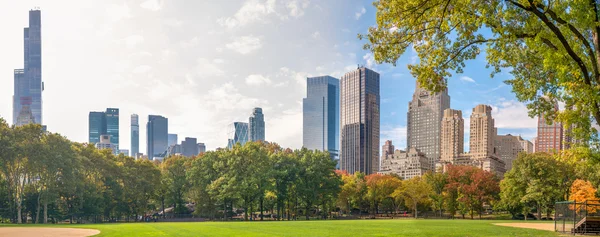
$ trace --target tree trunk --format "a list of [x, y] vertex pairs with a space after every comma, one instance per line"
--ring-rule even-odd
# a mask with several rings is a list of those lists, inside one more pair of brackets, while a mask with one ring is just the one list
[[41, 191], [39, 195], [38, 193], [37, 202], [36, 215], [34, 223], [38, 224], [39, 223], [39, 219], [41, 204], [40, 205]]
[[261, 196], [260, 201], [260, 216], [261, 214], [260, 219], [260, 221], [263, 221], [263, 204], [264, 198], [265, 197]]
[[43, 223], [46, 224], [48, 223], [48, 201], [45, 197], [44, 202], [44, 210]]
[[164, 220], [165, 216], [166, 213], [165, 212], [165, 200], [163, 197], [161, 200], [162, 216]]
[[18, 224], [22, 224], [22, 209], [21, 211], [22, 207], [21, 198], [19, 197], [17, 197], [17, 222]]
[[415, 218], [416, 220], [418, 217], [417, 204], [415, 200], [414, 204]]

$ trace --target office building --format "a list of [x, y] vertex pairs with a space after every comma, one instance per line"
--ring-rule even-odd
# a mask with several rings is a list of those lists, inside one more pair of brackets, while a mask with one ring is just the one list
[[[42, 107], [42, 92], [44, 89], [44, 85], [42, 81], [42, 76], [41, 33], [41, 10], [29, 10], [29, 26], [24, 29], [24, 69], [15, 69], [13, 75], [14, 83], [13, 106], [13, 124], [17, 125], [18, 121], [22, 124], [31, 123], [43, 124]], [[29, 116], [30, 112], [32, 117], [25, 118]], [[19, 118], [22, 113], [23, 117]]]
[[410, 179], [415, 177], [419, 177], [430, 171], [430, 167], [429, 160], [424, 153], [420, 152], [414, 148], [409, 148], [408, 151], [395, 150], [394, 153], [382, 156], [381, 161], [381, 168], [379, 172], [381, 174], [394, 174], [399, 176], [404, 180]]
[[191, 157], [195, 156], [199, 154], [198, 149], [198, 145], [197, 140], [196, 138], [186, 137], [184, 141], [181, 142], [182, 152], [183, 156], [190, 157]]
[[506, 171], [512, 170], [512, 164], [515, 159], [517, 159], [519, 153], [524, 152], [528, 152], [523, 145], [529, 141], [523, 139], [519, 136], [514, 136], [510, 134], [506, 135], [497, 135], [495, 141], [494, 140], [495, 145], [495, 149], [499, 158], [505, 162]]
[[532, 142], [521, 138], [520, 136], [518, 137], [522, 139], [520, 140], [519, 141], [519, 142], [524, 152], [529, 153], [533, 153], [534, 151], [534, 146]]
[[376, 173], [379, 169], [380, 109], [380, 79], [378, 73], [364, 67], [360, 67], [347, 73], [341, 78], [340, 87], [340, 100], [341, 120], [340, 124], [341, 128], [340, 147], [340, 169], [352, 174], [356, 172], [361, 172], [367, 174], [371, 174]]
[[168, 149], [167, 147], [167, 152], [165, 157], [175, 156], [178, 155], [182, 155], [183, 149], [182, 150], [182, 145], [176, 144], [172, 145], [169, 145]]
[[168, 134], [168, 144], [169, 146], [178, 144], [178, 135], [176, 134]]
[[393, 145], [391, 140], [386, 140], [384, 145], [382, 147], [382, 157], [386, 157], [388, 155], [393, 154], [395, 150], [395, 146]]
[[339, 91], [339, 80], [330, 76], [322, 76], [318, 77], [307, 78], [307, 96], [303, 100], [303, 146], [308, 149], [315, 150], [328, 151], [334, 160], [338, 160], [339, 140], [339, 100], [340, 96]]
[[450, 108], [450, 97], [447, 89], [436, 93], [431, 92], [426, 89], [421, 87], [419, 82], [417, 82], [415, 91], [412, 99], [409, 103], [409, 108], [407, 114], [407, 142], [408, 148], [415, 148], [419, 151], [424, 153], [429, 160], [430, 170], [434, 170], [436, 162], [440, 161], [441, 153], [441, 127], [443, 115], [443, 111]]
[[228, 141], [228, 145], [227, 147], [231, 149], [234, 145], [239, 143], [239, 144], [243, 146], [248, 140], [248, 123], [242, 122], [234, 122], [230, 127], [229, 125], [230, 129], [228, 133], [229, 138]]
[[107, 135], [106, 121], [106, 117], [105, 112], [90, 112], [89, 115], [89, 119], [88, 123], [89, 125], [89, 129], [88, 142], [91, 144], [95, 144], [99, 142], [100, 142], [100, 136], [103, 135]]
[[262, 112], [262, 108], [253, 108], [253, 112], [252, 114], [249, 118], [249, 122], [248, 135], [249, 141], [265, 141], [265, 126], [264, 115]]
[[168, 119], [162, 116], [156, 115], [149, 115], [147, 125], [147, 155], [149, 160], [153, 160], [156, 158], [161, 161], [165, 156], [167, 151], [168, 145]]
[[473, 165], [487, 171], [494, 173], [500, 177], [502, 177], [506, 169], [504, 161], [497, 156], [494, 146], [494, 140], [496, 137], [496, 130], [494, 126], [494, 120], [491, 115], [492, 110], [491, 106], [479, 104], [474, 108], [470, 117], [470, 141], [469, 139], [470, 149], [469, 154], [473, 163]]
[[115, 108], [107, 108], [105, 113], [106, 119], [106, 134], [110, 135], [111, 143], [115, 145], [118, 151], [119, 147], [119, 109]]
[[119, 151], [118, 150], [115, 145], [111, 143], [110, 136], [111, 135], [109, 135], [104, 134], [99, 137], [99, 142], [95, 143], [95, 147], [100, 150], [106, 149], [110, 149], [113, 154], [118, 154]]
[[[538, 118], [537, 136], [535, 152], [540, 152], [550, 152], [548, 153], [559, 152], [563, 147], [563, 142], [564, 138], [563, 133], [563, 124], [546, 118], [544, 115], [539, 115]], [[554, 102], [554, 110], [558, 111], [559, 109], [558, 103]]]
[[441, 154], [440, 161], [443, 163], [453, 163], [455, 158], [464, 152], [464, 120], [462, 116], [462, 111], [458, 110], [448, 109], [443, 110], [443, 116], [441, 126]]
[[139, 152], [139, 116], [136, 114], [132, 114], [131, 117], [131, 152], [132, 156], [136, 157]]
[[201, 154], [206, 152], [206, 147], [204, 143], [199, 143], [197, 144], [198, 148], [198, 154]]

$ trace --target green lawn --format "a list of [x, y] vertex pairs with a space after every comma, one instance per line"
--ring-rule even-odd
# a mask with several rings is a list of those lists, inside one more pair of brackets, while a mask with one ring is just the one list
[[[558, 234], [548, 231], [496, 226], [491, 223], [508, 222], [512, 221], [448, 220], [343, 220], [338, 221], [310, 221], [270, 222], [213, 222], [181, 223], [134, 223], [112, 224], [66, 225], [44, 225], [48, 227], [68, 227], [97, 229], [101, 231], [100, 236], [143, 236], [147, 237], [156, 236], [280, 236], [558, 236]], [[25, 227], [34, 225], [25, 225]]]

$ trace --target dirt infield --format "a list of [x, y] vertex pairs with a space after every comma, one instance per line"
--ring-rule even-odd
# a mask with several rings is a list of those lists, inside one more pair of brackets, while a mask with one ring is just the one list
[[98, 230], [88, 229], [66, 228], [49, 228], [27, 227], [2, 227], [0, 230], [0, 236], [7, 236], [30, 237], [85, 237], [99, 234], [101, 232]]
[[554, 231], [554, 223], [494, 223], [494, 225], [510, 227], [525, 228], [535, 229], [540, 230]]

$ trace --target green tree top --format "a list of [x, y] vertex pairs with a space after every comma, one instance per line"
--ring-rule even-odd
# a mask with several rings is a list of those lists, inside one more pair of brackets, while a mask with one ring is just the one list
[[[485, 49], [488, 66], [494, 68], [492, 76], [506, 68], [514, 78], [507, 81], [520, 101], [525, 102], [530, 110], [530, 116], [540, 115], [578, 126], [575, 132], [580, 138], [588, 139], [598, 132], [591, 126], [591, 117], [600, 122], [600, 25], [597, 1], [500, 0], [382, 0], [374, 3], [377, 10], [376, 26], [370, 28], [368, 34], [358, 36], [369, 40], [364, 49], [371, 50], [377, 62], [395, 63], [408, 47], [414, 47], [420, 59], [419, 63], [408, 65], [412, 74], [423, 87], [433, 91], [443, 90], [447, 85], [446, 78], [451, 77], [451, 72], [462, 73], [466, 60], [474, 59]], [[561, 112], [554, 111], [552, 103], [555, 99], [574, 109]]]

